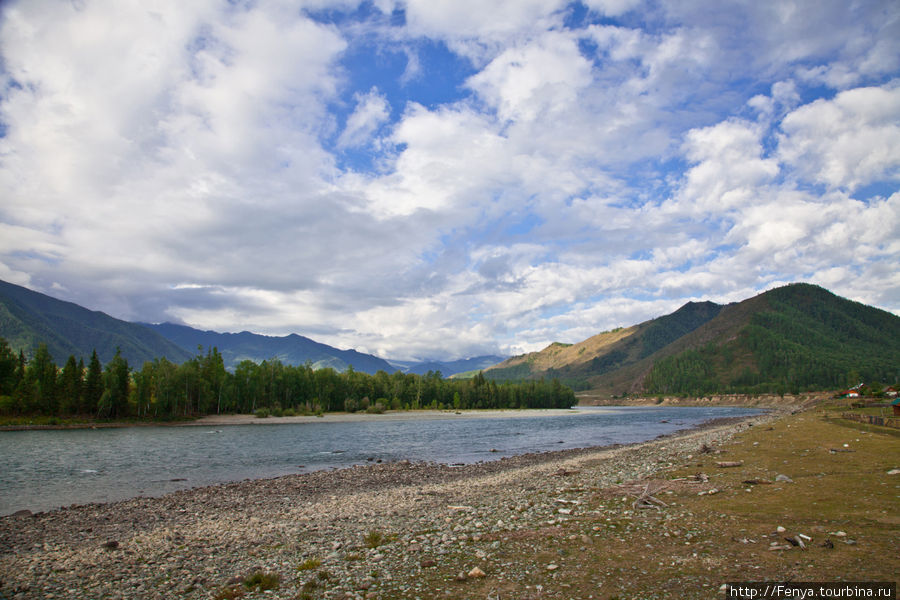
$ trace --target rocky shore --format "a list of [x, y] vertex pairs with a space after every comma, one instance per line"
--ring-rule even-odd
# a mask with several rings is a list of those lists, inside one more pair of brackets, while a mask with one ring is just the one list
[[724, 441], [748, 426], [778, 418], [771, 414], [706, 426], [641, 444], [527, 455], [475, 465], [457, 466], [402, 461], [193, 489], [157, 498], [139, 498], [116, 503], [79, 506], [33, 515], [16, 515], [0, 519], [0, 598], [134, 599], [201, 598], [440, 598], [458, 596], [435, 587], [425, 575], [439, 572], [441, 582], [481, 578], [486, 570], [512, 584], [537, 568], [552, 576], [556, 565], [500, 560], [504, 546], [522, 532], [558, 527], [579, 516], [589, 496], [616, 484], [647, 478]]

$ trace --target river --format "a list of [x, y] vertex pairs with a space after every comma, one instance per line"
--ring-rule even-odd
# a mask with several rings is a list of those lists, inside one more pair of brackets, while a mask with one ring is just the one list
[[74, 504], [115, 501], [138, 496], [156, 496], [181, 489], [253, 478], [261, 478], [362, 464], [373, 461], [420, 460], [453, 464], [486, 461], [524, 453], [639, 442], [701, 424], [709, 419], [758, 414], [761, 410], [735, 407], [578, 407], [563, 415], [487, 418], [448, 415], [446, 419], [224, 426], [220, 428], [197, 426], [0, 432], [0, 516], [24, 509], [36, 512]]

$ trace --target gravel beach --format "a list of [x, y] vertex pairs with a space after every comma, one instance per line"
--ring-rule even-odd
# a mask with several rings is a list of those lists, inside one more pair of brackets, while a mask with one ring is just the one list
[[[582, 497], [615, 484], [649, 477], [697, 453], [701, 447], [719, 445], [743, 428], [777, 418], [774, 413], [720, 422], [639, 444], [525, 455], [473, 465], [458, 466], [402, 461], [192, 489], [157, 498], [138, 498], [116, 503], [75, 506], [51, 512], [0, 517], [0, 598], [123, 598], [271, 598], [420, 598], [447, 597], [421, 583], [418, 574], [427, 569], [445, 569], [461, 578], [482, 576], [477, 568], [502, 548], [505, 539], [519, 531], [553, 526], [577, 515]], [[279, 576], [277, 590], [249, 590], [239, 584], [255, 571]], [[510, 563], [496, 567], [506, 579], [514, 581], [518, 570], [532, 569], [534, 565]]]

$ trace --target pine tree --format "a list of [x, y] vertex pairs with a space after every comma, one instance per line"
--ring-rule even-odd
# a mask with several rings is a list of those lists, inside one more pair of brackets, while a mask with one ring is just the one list
[[84, 384], [83, 403], [80, 412], [87, 414], [93, 414], [97, 411], [103, 392], [103, 374], [101, 365], [97, 355], [96, 350], [93, 350]]
[[74, 355], [70, 355], [60, 374], [58, 387], [59, 399], [59, 412], [62, 414], [71, 414], [79, 409], [80, 403], [83, 380], [83, 371], [76, 363]]

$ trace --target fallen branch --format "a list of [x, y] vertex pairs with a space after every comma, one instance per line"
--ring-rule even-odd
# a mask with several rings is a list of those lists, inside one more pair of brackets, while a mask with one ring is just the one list
[[669, 505], [651, 495], [650, 492], [650, 484], [648, 483], [644, 489], [644, 490], [633, 503], [632, 505], [634, 509], [651, 509], [660, 510], [660, 507], [665, 507]]

